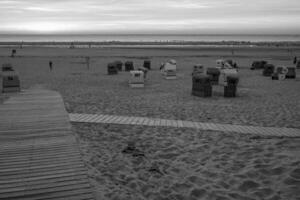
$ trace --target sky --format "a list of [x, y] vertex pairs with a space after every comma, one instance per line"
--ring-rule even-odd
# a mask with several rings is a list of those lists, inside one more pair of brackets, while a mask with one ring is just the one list
[[300, 34], [300, 0], [0, 0], [0, 34], [12, 33], [21, 34], [27, 33], [46, 34], [68, 34], [72, 33], [77, 34], [85, 33], [96, 34], [162, 34], [166, 33], [181, 34]]

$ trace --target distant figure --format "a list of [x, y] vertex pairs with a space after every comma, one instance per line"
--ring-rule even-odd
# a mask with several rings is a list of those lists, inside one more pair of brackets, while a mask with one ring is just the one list
[[234, 50], [232, 48], [231, 52], [233, 56], [234, 54]]
[[16, 50], [14, 48], [11, 53], [11, 57], [14, 57], [16, 53]]
[[75, 47], [74, 43], [72, 42], [71, 41], [70, 48], [70, 49], [74, 49]]
[[297, 62], [297, 57], [295, 55], [293, 62], [293, 64], [296, 64]]
[[52, 71], [53, 65], [52, 61], [49, 61], [49, 67], [50, 71]]

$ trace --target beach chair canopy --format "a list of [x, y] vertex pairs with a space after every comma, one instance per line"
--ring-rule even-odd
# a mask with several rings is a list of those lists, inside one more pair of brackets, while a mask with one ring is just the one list
[[176, 60], [172, 59], [171, 59], [167, 62], [173, 65], [176, 65], [177, 64]]
[[130, 71], [131, 77], [130, 76], [130, 81], [128, 82], [133, 83], [144, 83], [144, 73], [143, 71], [133, 70], [135, 71]]
[[166, 71], [171, 71], [169, 70], [176, 71], [176, 67], [177, 69], [176, 64], [174, 64], [167, 62], [166, 64], [165, 62], [164, 69]]
[[216, 59], [216, 64], [217, 68], [222, 68], [224, 65], [225, 61], [222, 59], [218, 59], [217, 61]]

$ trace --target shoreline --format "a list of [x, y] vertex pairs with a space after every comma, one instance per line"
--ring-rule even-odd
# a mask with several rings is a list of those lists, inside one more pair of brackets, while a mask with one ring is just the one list
[[215, 42], [207, 41], [148, 41], [150, 42], [142, 41], [130, 41], [126, 42], [122, 41], [101, 41], [97, 42], [91, 41], [41, 41], [34, 42], [28, 41], [27, 42], [21, 41], [10, 41], [4, 42], [0, 42], [0, 47], [12, 47], [14, 46], [22, 48], [23, 47], [55, 47], [84, 48], [107, 47], [114, 47], [118, 48], [123, 47], [140, 47], [144, 48], [149, 47], [188, 47], [192, 48], [203, 47], [209, 47], [213, 48], [218, 47], [275, 47], [284, 47], [288, 48], [293, 47], [300, 47], [300, 41], [276, 41], [268, 42], [270, 41], [262, 42], [238, 41], [213, 41]]

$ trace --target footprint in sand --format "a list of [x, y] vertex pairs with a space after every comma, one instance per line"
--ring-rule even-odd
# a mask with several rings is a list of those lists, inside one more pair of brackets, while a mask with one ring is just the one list
[[252, 190], [257, 188], [261, 185], [260, 184], [254, 181], [250, 180], [247, 180], [245, 181], [240, 185], [238, 189], [243, 192], [247, 192], [248, 190]]
[[300, 168], [297, 168], [293, 170], [290, 174], [290, 175], [292, 178], [300, 180]]
[[203, 197], [207, 195], [207, 191], [205, 189], [199, 188], [195, 188], [197, 189], [192, 189], [190, 193], [190, 196], [198, 199]]
[[268, 188], [260, 188], [252, 194], [256, 195], [255, 196], [259, 197], [259, 199], [265, 199], [273, 194], [274, 192], [272, 189]]
[[298, 186], [300, 185], [300, 179], [296, 179], [292, 177], [288, 176], [290, 177], [287, 177], [284, 181], [284, 183], [290, 186], [295, 186], [293, 185]]

